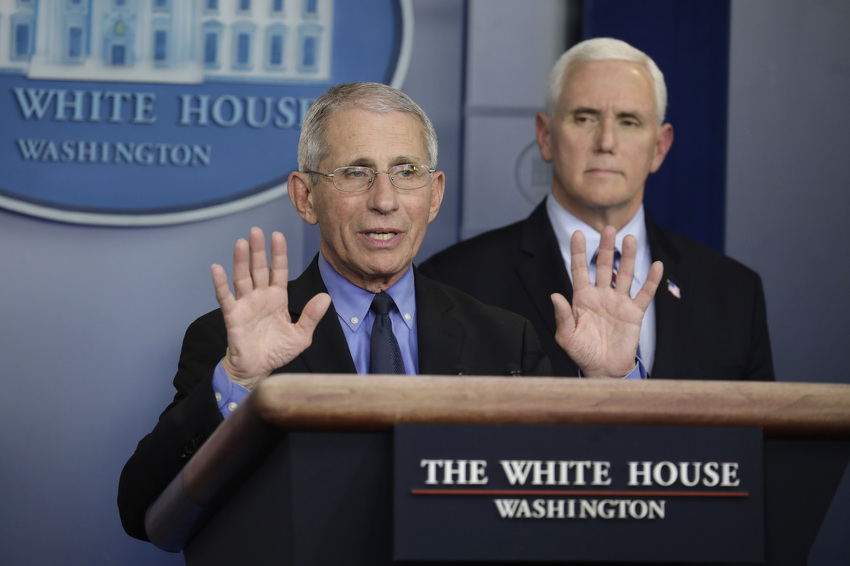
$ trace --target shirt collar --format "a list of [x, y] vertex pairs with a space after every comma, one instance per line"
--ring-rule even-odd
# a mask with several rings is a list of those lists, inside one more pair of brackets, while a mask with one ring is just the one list
[[[577, 218], [560, 205], [551, 193], [547, 196], [546, 205], [547, 212], [555, 233], [570, 279], [572, 279], [571, 266], [570, 239], [576, 230], [582, 230], [586, 240], [586, 254], [589, 262], [600, 246], [601, 233]], [[616, 249], [622, 251], [623, 240], [629, 233], [637, 239], [637, 249], [635, 269], [635, 280], [640, 283], [644, 281], [651, 263], [646, 231], [644, 207], [642, 203], [637, 212], [632, 218], [616, 235], [615, 244]]]
[[[331, 298], [335, 309], [341, 321], [345, 324], [354, 332], [361, 326], [368, 313], [375, 294], [356, 286], [338, 273], [320, 253], [318, 263], [320, 274]], [[412, 329], [415, 322], [415, 296], [413, 271], [411, 265], [405, 272], [399, 280], [386, 291], [392, 298], [401, 314], [401, 318], [408, 327]]]

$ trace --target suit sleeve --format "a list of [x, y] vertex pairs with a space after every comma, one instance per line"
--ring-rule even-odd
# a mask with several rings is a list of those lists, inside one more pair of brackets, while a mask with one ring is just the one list
[[768, 329], [766, 309], [766, 301], [761, 278], [756, 274], [756, 284], [754, 294], [754, 302], [752, 328], [753, 328], [752, 337], [750, 362], [746, 373], [742, 378], [749, 380], [774, 381], [775, 377]]
[[222, 358], [226, 349], [226, 336], [220, 312], [215, 311], [195, 321], [186, 332], [174, 382], [176, 393], [174, 399], [161, 415], [153, 431], [142, 439], [121, 473], [118, 492], [118, 506], [123, 527], [129, 535], [142, 540], [148, 540], [144, 525], [145, 514], [148, 508], [209, 436], [223, 420], [212, 387], [212, 378], [215, 367]]
[[552, 370], [550, 361], [543, 351], [541, 344], [532, 324], [528, 321], [524, 321], [523, 332], [523, 363], [522, 374], [529, 376], [552, 376]]

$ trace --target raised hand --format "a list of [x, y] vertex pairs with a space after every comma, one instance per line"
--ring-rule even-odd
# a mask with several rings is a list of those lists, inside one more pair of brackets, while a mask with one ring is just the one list
[[325, 293], [318, 294], [307, 303], [297, 323], [292, 322], [288, 309], [288, 267], [285, 237], [279, 232], [273, 232], [271, 242], [271, 266], [267, 261], [263, 231], [255, 226], [250, 232], [249, 241], [240, 238], [235, 245], [233, 260], [233, 284], [235, 295], [231, 293], [225, 269], [217, 264], [211, 266], [216, 298], [222, 310], [227, 331], [228, 347], [222, 366], [231, 379], [250, 389], [260, 380], [268, 376], [274, 369], [284, 366], [311, 345], [314, 329], [330, 305], [330, 297]]
[[633, 277], [637, 244], [633, 235], [626, 236], [623, 242], [623, 251], [618, 271], [616, 288], [612, 286], [616, 230], [610, 225], [603, 230], [596, 265], [596, 285], [590, 284], [584, 234], [579, 231], [574, 232], [571, 241], [571, 270], [573, 281], [572, 305], [559, 292], [552, 295], [556, 321], [556, 341], [578, 365], [585, 377], [624, 377], [634, 368], [643, 315], [653, 298], [663, 273], [662, 262], [654, 262], [642, 287], [633, 300], [629, 294]]

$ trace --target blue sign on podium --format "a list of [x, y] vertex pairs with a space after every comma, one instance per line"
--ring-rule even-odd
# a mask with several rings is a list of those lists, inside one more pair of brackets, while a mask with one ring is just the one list
[[401, 425], [395, 427], [395, 510], [394, 555], [396, 560], [427, 561], [629, 561], [762, 562], [764, 539], [763, 512], [762, 430], [757, 428], [561, 426]]

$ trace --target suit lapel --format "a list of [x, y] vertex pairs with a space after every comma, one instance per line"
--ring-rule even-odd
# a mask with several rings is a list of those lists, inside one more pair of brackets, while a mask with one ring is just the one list
[[422, 277], [415, 270], [416, 307], [419, 367], [419, 373], [425, 375], [448, 375], [462, 373], [466, 370], [459, 366], [465, 335], [462, 325], [450, 314], [453, 304], [439, 287], [426, 278]]
[[[317, 326], [313, 336], [312, 344], [299, 357], [310, 373], [357, 373], [343, 332], [332, 303], [327, 312]], [[318, 270], [318, 257], [317, 255], [303, 274], [288, 284], [290, 314], [294, 320], [298, 320], [306, 303], [316, 294], [327, 291]]]
[[[647, 214], [646, 219], [647, 236], [653, 261], [661, 261], [664, 265], [664, 273], [655, 297], [656, 335], [655, 358], [651, 377], [669, 379], [676, 378], [682, 355], [687, 355], [684, 346], [687, 340], [687, 334], [681, 330], [687, 328], [693, 307], [693, 293], [688, 292], [695, 287], [685, 265], [686, 259]], [[681, 298], [677, 298], [670, 290], [668, 281], [674, 283], [680, 290]]]
[[550, 297], [553, 292], [560, 292], [570, 301], [572, 297], [572, 288], [560, 250], [559, 245], [547, 213], [544, 200], [522, 224], [521, 247], [526, 259], [517, 263], [516, 268], [517, 274], [549, 332], [554, 335], [556, 329], [554, 311]]

